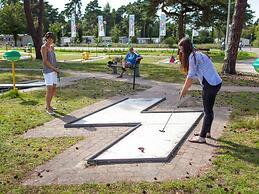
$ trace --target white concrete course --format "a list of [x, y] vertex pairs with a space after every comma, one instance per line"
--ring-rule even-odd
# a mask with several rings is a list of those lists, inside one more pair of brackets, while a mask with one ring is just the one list
[[[36, 82], [21, 83], [17, 83], [14, 85], [18, 88], [27, 88], [36, 87], [40, 87], [45, 86], [45, 82], [43, 81], [34, 81]], [[0, 84], [0, 88], [2, 89], [9, 88], [13, 87], [13, 84]]]
[[[77, 126], [83, 127], [84, 126], [100, 126], [100, 124], [108, 126], [124, 124], [134, 127], [130, 132], [120, 139], [111, 144], [107, 150], [101, 151], [91, 158], [90, 161], [98, 164], [105, 163], [143, 162], [156, 161], [165, 162], [176, 147], [179, 146], [180, 142], [192, 127], [197, 120], [201, 117], [202, 112], [169, 112], [171, 111], [163, 112], [152, 112], [142, 111], [164, 100], [161, 98], [135, 98], [131, 99], [127, 99], [114, 105], [78, 120], [70, 124], [70, 127]], [[164, 132], [160, 132], [164, 130]]]

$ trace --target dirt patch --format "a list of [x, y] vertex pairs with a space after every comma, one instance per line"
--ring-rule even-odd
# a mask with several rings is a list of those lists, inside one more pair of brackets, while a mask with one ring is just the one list
[[245, 128], [240, 128], [233, 130], [238, 133], [244, 133], [250, 130], [251, 129]]
[[239, 86], [245, 86], [254, 87], [258, 87], [259, 83], [259, 76], [255, 74], [249, 73], [238, 73], [235, 75], [221, 75], [221, 77], [223, 80], [224, 85], [237, 85], [237, 82]]

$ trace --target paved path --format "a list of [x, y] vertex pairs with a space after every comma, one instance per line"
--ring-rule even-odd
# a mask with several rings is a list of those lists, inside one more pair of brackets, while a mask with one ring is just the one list
[[[22, 183], [28, 185], [65, 184], [79, 184], [89, 182], [101, 183], [100, 182], [110, 183], [118, 181], [157, 181], [170, 180], [178, 178], [188, 178], [191, 176], [196, 176], [202, 174], [207, 167], [211, 164], [217, 144], [217, 138], [221, 136], [224, 127], [227, 123], [230, 112], [229, 108], [219, 107], [215, 107], [215, 118], [212, 130], [212, 134], [215, 139], [208, 139], [206, 144], [193, 144], [185, 141], [175, 156], [167, 163], [146, 163], [120, 164], [93, 166], [88, 166], [86, 162], [88, 158], [123, 134], [127, 132], [128, 128], [122, 127], [84, 128], [73, 128], [65, 129], [64, 124], [75, 119], [83, 116], [121, 99], [126, 96], [115, 96], [115, 97], [101, 101], [73, 112], [66, 116], [54, 119], [41, 126], [29, 130], [24, 134], [24, 138], [37, 137], [82, 136], [86, 138], [74, 145], [44, 164], [37, 167], [29, 174], [27, 179]], [[136, 80], [137, 83], [150, 86], [150, 89], [136, 93], [130, 97], [165, 97], [168, 99], [154, 108], [158, 110], [170, 110], [172, 106], [176, 103], [182, 84], [164, 83], [145, 79], [141, 77]], [[85, 73], [70, 71], [66, 71], [76, 75], [62, 78], [61, 85], [64, 86], [73, 83], [73, 81], [87, 78], [106, 79], [129, 82], [132, 82], [132, 77], [126, 76], [122, 79], [117, 79], [115, 75], [103, 73]], [[238, 92], [243, 91], [259, 92], [259, 87], [243, 87], [223, 86], [222, 91]], [[187, 110], [201, 110], [201, 107], [190, 107], [189, 98], [185, 98], [182, 103], [182, 109]], [[201, 121], [189, 136], [191, 136], [201, 128]], [[193, 85], [191, 89], [202, 89], [197, 85]], [[25, 89], [24, 91], [38, 90], [43, 88]]]
[[[116, 127], [104, 128], [76, 128], [66, 129], [62, 126], [67, 122], [92, 112], [124, 97], [119, 96], [90, 105], [74, 112], [69, 115], [59, 119], [55, 119], [37, 128], [29, 130], [24, 136], [25, 138], [34, 137], [48, 137], [71, 136], [85, 136], [86, 138], [63, 152], [44, 164], [36, 168], [29, 178], [22, 184], [34, 185], [57, 184], [78, 184], [88, 182], [105, 182], [128, 181], [157, 181], [168, 180], [176, 178], [184, 178], [200, 174], [205, 167], [210, 164], [216, 144], [215, 140], [208, 140], [208, 144], [204, 145], [192, 144], [186, 141], [177, 154], [169, 163], [150, 163], [120, 164], [93, 166], [87, 166], [86, 159], [127, 131], [129, 128], [120, 128]], [[169, 101], [166, 101], [157, 107], [157, 109], [168, 110], [176, 101], [179, 91], [179, 87], [175, 85], [165, 83], [165, 84], [160, 83], [145, 91], [139, 92], [131, 97], [167, 97]], [[216, 139], [221, 135], [223, 126], [227, 123], [229, 112], [227, 108], [218, 108], [213, 128], [213, 135]], [[201, 122], [195, 129], [196, 132], [201, 128]], [[195, 109], [201, 109], [199, 106]], [[41, 172], [39, 177], [39, 172]]]
[[[80, 135], [86, 137], [86, 139], [81, 141], [55, 157], [46, 163], [36, 168], [28, 179], [23, 182], [23, 184], [30, 185], [61, 184], [78, 184], [88, 182], [93, 182], [98, 183], [103, 182], [110, 183], [118, 181], [158, 181], [169, 180], [177, 178], [184, 178], [192, 176], [200, 175], [207, 166], [211, 164], [215, 147], [217, 147], [215, 140], [210, 139], [207, 144], [202, 145], [196, 144], [192, 144], [187, 141], [181, 147], [176, 156], [167, 163], [146, 163], [124, 164], [120, 164], [93, 166], [88, 166], [85, 161], [87, 159], [119, 136], [128, 130], [124, 128], [103, 128], [69, 129], [65, 129], [61, 126], [65, 123], [57, 119], [56, 120], [48, 123], [38, 129], [39, 133], [37, 133], [37, 128], [29, 132], [24, 137], [39, 137], [43, 136], [52, 137], [63, 136], [67, 135], [76, 136]], [[216, 139], [221, 135], [223, 127], [226, 124], [229, 113], [226, 109], [217, 109], [216, 117], [213, 128], [213, 135]], [[93, 106], [91, 106], [71, 114], [74, 116], [81, 116], [94, 110]], [[200, 123], [195, 129], [196, 133], [201, 126]]]
[[[259, 73], [255, 71], [255, 70], [252, 65], [252, 63], [253, 63], [255, 59], [249, 59], [247, 60], [237, 61], [236, 66], [236, 70], [239, 72], [249, 73], [258, 74], [259, 76]], [[243, 50], [250, 52], [253, 52], [257, 54], [257, 57], [259, 57], [259, 48], [244, 48]]]
[[[208, 144], [201, 145], [197, 144], [193, 144], [185, 141], [174, 158], [167, 163], [146, 163], [120, 164], [93, 166], [89, 166], [86, 162], [88, 158], [123, 134], [127, 132], [128, 128], [122, 127], [84, 128], [73, 128], [65, 129], [64, 124], [101, 108], [125, 97], [126, 96], [115, 96], [115, 97], [96, 103], [73, 112], [65, 117], [57, 118], [40, 126], [30, 130], [24, 134], [24, 138], [37, 137], [83, 136], [86, 138], [44, 164], [35, 168], [28, 178], [22, 184], [29, 185], [64, 184], [79, 184], [89, 182], [101, 183], [100, 182], [110, 183], [118, 181], [156, 181], [171, 180], [177, 178], [188, 178], [191, 176], [196, 176], [202, 174], [213, 158], [215, 149], [217, 145], [216, 139], [221, 135], [230, 113], [228, 108], [219, 107], [215, 108], [215, 118], [212, 131], [212, 134], [215, 139], [208, 139]], [[151, 88], [128, 97], [165, 97], [168, 99], [154, 108], [160, 110], [170, 110], [172, 106], [176, 103], [181, 84], [172, 84], [149, 80], [142, 78], [137, 78], [137, 83], [150, 86]], [[73, 81], [90, 77], [116, 80], [130, 82], [132, 81], [132, 77], [126, 76], [122, 79], [117, 79], [115, 75], [103, 73], [83, 73], [77, 72], [76, 76], [66, 77], [62, 79], [62, 85], [70, 84]], [[222, 90], [229, 91], [250, 91], [259, 92], [259, 88], [239, 87], [222, 87]], [[181, 109], [189, 110], [192, 109], [201, 110], [201, 107], [182, 107]], [[191, 134], [198, 132], [201, 127], [201, 121]], [[186, 97], [182, 103], [186, 105], [190, 104]], [[194, 86], [193, 89], [200, 89], [200, 86]]]
[[[125, 75], [124, 78], [117, 78], [117, 75], [112, 74], [102, 73], [92, 72], [88, 73], [77, 71], [67, 70], [62, 71], [66, 72], [74, 75], [66, 77], [62, 77], [61, 79], [61, 83], [57, 83], [62, 86], [71, 85], [74, 81], [88, 78], [105, 79], [117, 81], [127, 82], [132, 83], [132, 76], [129, 76]], [[179, 91], [181, 89], [182, 85], [181, 83], [169, 83], [151, 80], [146, 79], [143, 77], [140, 77], [136, 78], [136, 84], [140, 84], [149, 86], [154, 88], [159, 87], [157, 92], [160, 93], [160, 89], [167, 86], [172, 86]], [[259, 87], [236, 86], [226, 86], [222, 85], [221, 91], [238, 92], [243, 92], [241, 91], [248, 92], [259, 92]], [[190, 88], [193, 90], [201, 90], [201, 89], [200, 85], [194, 85]], [[35, 88], [25, 89], [21, 91], [29, 91], [42, 89], [45, 87], [37, 87], [39, 88]], [[17, 68], [17, 70], [24, 70], [26, 69], [21, 69]], [[35, 71], [39, 71], [38, 69]]]

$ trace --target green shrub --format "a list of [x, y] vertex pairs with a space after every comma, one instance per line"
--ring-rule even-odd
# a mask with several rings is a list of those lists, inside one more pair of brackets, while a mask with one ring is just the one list
[[177, 42], [176, 43], [176, 38], [171, 36], [171, 37], [166, 38], [163, 42], [168, 45], [169, 48], [172, 48], [176, 46]]

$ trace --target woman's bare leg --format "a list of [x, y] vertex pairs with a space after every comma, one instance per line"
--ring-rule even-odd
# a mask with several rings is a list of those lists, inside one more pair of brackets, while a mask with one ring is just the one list
[[51, 102], [53, 95], [53, 86], [52, 85], [48, 85], [46, 89], [47, 90], [46, 93], [46, 107], [49, 112], [51, 109]]

